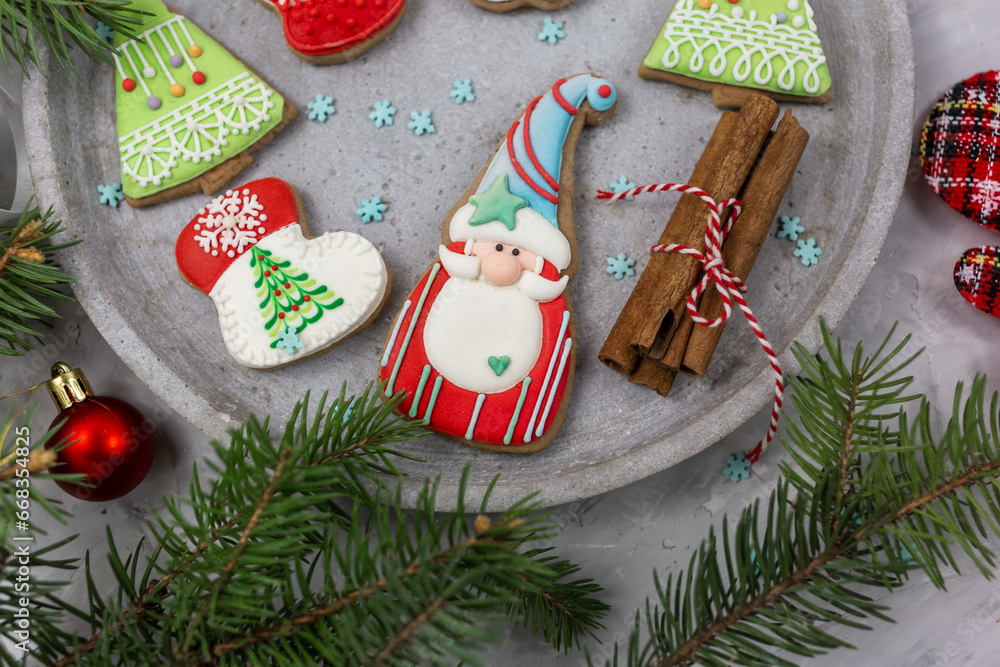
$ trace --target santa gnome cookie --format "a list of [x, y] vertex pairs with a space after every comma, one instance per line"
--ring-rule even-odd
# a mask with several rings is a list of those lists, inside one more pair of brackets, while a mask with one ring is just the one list
[[574, 373], [575, 329], [565, 288], [576, 269], [576, 243], [572, 213], [574, 151], [584, 125], [602, 125], [615, 111], [616, 91], [610, 82], [589, 74], [558, 81], [548, 92], [534, 100], [511, 127], [496, 154], [444, 221], [438, 258], [415, 287], [396, 318], [383, 351], [379, 376], [386, 399], [402, 391], [405, 395], [397, 410], [404, 416], [464, 444], [491, 451], [532, 453], [548, 447], [562, 424]]
[[258, 0], [281, 16], [285, 36], [288, 46], [296, 55], [313, 64], [319, 65], [344, 63], [362, 56], [388, 37], [400, 22], [405, 10], [406, 0]]
[[797, 102], [826, 103], [832, 98], [831, 80], [825, 55], [809, 0], [675, 0], [674, 7], [639, 68], [639, 75], [644, 78], [664, 81], [712, 92], [715, 106], [739, 108], [750, 94], [764, 94], [779, 102]]
[[523, 7], [532, 7], [549, 10], [555, 10], [564, 8], [577, 0], [469, 0], [474, 4], [485, 9], [497, 12], [504, 12]]
[[297, 110], [253, 71], [185, 17], [175, 13], [159, 0], [130, 0], [129, 7], [147, 12], [135, 38], [116, 34], [114, 60], [116, 71], [116, 104], [123, 191], [129, 204], [135, 207], [159, 203], [199, 191], [212, 195], [253, 162], [250, 154], [266, 144], [297, 115]]
[[254, 369], [272, 369], [294, 363], [327, 350], [376, 319], [391, 286], [391, 276], [377, 248], [358, 234], [341, 231], [309, 239], [298, 194], [292, 186], [277, 178], [265, 178], [228, 191], [200, 210], [182, 231], [176, 243], [176, 257], [180, 273], [188, 283], [213, 298], [227, 350], [239, 363]]

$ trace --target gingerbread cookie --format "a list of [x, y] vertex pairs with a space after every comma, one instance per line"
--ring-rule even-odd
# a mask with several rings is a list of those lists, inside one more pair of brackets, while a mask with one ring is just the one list
[[391, 276], [378, 250], [360, 235], [341, 231], [310, 239], [296, 190], [279, 178], [267, 178], [230, 190], [207, 205], [186, 225], [176, 243], [176, 260], [185, 281], [214, 299], [226, 347], [236, 360], [253, 369], [274, 369], [326, 351], [375, 320], [391, 287]]
[[589, 74], [558, 81], [550, 91], [532, 101], [523, 115], [511, 126], [505, 141], [444, 221], [439, 256], [416, 286], [395, 321], [383, 351], [379, 375], [387, 396], [405, 391], [399, 413], [464, 444], [493, 451], [537, 452], [550, 444], [562, 424], [574, 374], [575, 356], [575, 328], [565, 289], [577, 266], [572, 206], [573, 190], [573, 155], [584, 125], [600, 125], [614, 114], [617, 93], [610, 82]]
[[297, 55], [310, 63], [319, 65], [344, 63], [362, 56], [389, 36], [396, 27], [404, 14], [406, 0], [258, 0], [281, 16], [286, 40], [290, 49]]
[[115, 47], [117, 121], [124, 195], [131, 206], [146, 206], [202, 190], [206, 194], [214, 194], [252, 162], [251, 153], [266, 144], [297, 115], [297, 109], [231, 53], [186, 18], [173, 12], [161, 0], [130, 0], [131, 7], [148, 13], [135, 39], [115, 34]]
[[920, 153], [923, 172], [932, 189], [952, 208], [986, 228], [1000, 232], [1000, 106], [1000, 71], [986, 71], [957, 84], [933, 108], [922, 132]]
[[542, 9], [553, 10], [564, 8], [577, 0], [469, 0], [474, 4], [485, 9], [497, 12], [504, 12], [523, 7], [533, 7]]
[[827, 103], [832, 97], [830, 74], [809, 0], [677, 0], [674, 8], [639, 68], [639, 75], [644, 78], [667, 81], [713, 93], [713, 102], [720, 107], [740, 107], [750, 93], [764, 94], [779, 102]]

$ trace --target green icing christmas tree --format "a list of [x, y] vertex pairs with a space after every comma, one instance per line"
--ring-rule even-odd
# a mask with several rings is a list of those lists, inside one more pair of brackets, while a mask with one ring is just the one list
[[254, 287], [258, 288], [257, 296], [265, 328], [272, 339], [270, 346], [273, 350], [280, 345], [291, 352], [303, 346], [297, 337], [309, 326], [319, 321], [325, 313], [342, 306], [345, 300], [336, 297], [334, 292], [291, 265], [290, 261], [281, 259], [268, 250], [258, 247], [252, 251], [251, 264], [255, 279]]
[[656, 78], [656, 71], [706, 82], [753, 88], [780, 94], [805, 98], [821, 98], [831, 89], [831, 82], [824, 51], [818, 34], [813, 11], [807, 0], [678, 0], [673, 10], [643, 62], [643, 77]]
[[172, 12], [159, 0], [132, 0], [131, 7], [151, 13], [133, 40], [119, 34], [115, 36], [116, 96], [120, 153], [124, 192], [131, 199], [141, 199], [192, 181], [228, 159], [246, 151], [282, 122], [285, 102], [281, 96], [217, 42], [184, 17]]

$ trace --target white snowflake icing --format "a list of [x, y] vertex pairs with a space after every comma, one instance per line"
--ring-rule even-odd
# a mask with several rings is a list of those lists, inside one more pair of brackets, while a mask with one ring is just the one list
[[254, 246], [267, 231], [263, 225], [267, 220], [264, 208], [259, 202], [256, 194], [251, 194], [249, 189], [228, 191], [214, 200], [202, 210], [194, 228], [197, 233], [194, 238], [206, 253], [217, 257], [220, 251], [231, 258], [243, 253], [247, 247]]
[[990, 219], [1000, 208], [1000, 182], [989, 179], [977, 183], [975, 187], [975, 192], [971, 198], [973, 202], [979, 204], [982, 208], [984, 219]]

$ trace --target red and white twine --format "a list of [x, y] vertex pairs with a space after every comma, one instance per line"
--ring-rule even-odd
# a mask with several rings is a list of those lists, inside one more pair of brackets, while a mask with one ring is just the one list
[[[775, 376], [775, 393], [770, 425], [766, 435], [755, 448], [744, 455], [751, 464], [756, 463], [771, 443], [776, 433], [783, 401], [784, 386], [782, 373], [777, 356], [743, 295], [748, 291], [745, 283], [725, 266], [722, 251], [724, 241], [741, 213], [741, 206], [739, 200], [731, 199], [718, 203], [703, 190], [686, 184], [667, 183], [640, 187], [619, 193], [599, 191], [597, 197], [603, 200], [616, 201], [651, 192], [678, 192], [695, 196], [702, 200], [710, 210], [705, 235], [705, 251], [701, 252], [686, 246], [674, 243], [652, 246], [651, 253], [672, 252], [693, 257], [701, 264], [704, 274], [701, 280], [687, 298], [686, 308], [693, 321], [702, 326], [713, 328], [724, 325], [732, 314], [734, 302], [744, 314], [768, 359]], [[710, 285], [714, 285], [723, 303], [722, 313], [714, 320], [707, 320], [698, 310], [698, 299]], [[724, 226], [722, 222], [722, 214], [728, 207], [731, 211]]]

